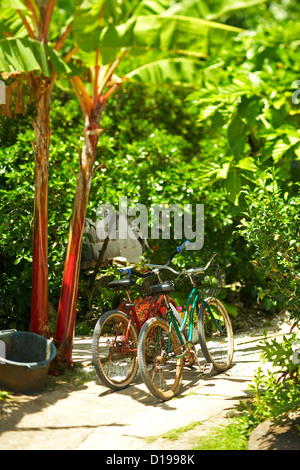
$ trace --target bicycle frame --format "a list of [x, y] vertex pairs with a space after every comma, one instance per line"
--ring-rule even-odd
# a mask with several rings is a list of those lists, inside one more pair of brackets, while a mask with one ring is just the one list
[[[128, 291], [126, 291], [128, 303], [125, 305], [130, 308], [129, 309], [127, 313], [130, 317], [130, 323], [131, 325], [133, 319], [135, 325], [137, 328], [138, 332], [140, 332], [141, 328], [145, 321], [149, 319], [151, 312], [153, 309], [156, 299], [153, 297], [150, 302], [144, 321], [140, 321], [136, 310], [134, 304], [131, 299]], [[157, 311], [157, 304], [155, 307], [155, 314]]]
[[[188, 298], [182, 325], [178, 327], [172, 308], [169, 304], [169, 300], [168, 296], [164, 296], [166, 303], [168, 306], [168, 312], [171, 318], [170, 323], [169, 329], [168, 348], [167, 355], [169, 354], [170, 348], [170, 339], [172, 327], [174, 327], [178, 338], [183, 349], [183, 353], [176, 358], [182, 357], [185, 353], [184, 347], [188, 343], [192, 343], [193, 327], [193, 321], [194, 315], [197, 311], [201, 302], [205, 305], [211, 317], [213, 322], [219, 331], [221, 330], [215, 319], [213, 314], [209, 306], [205, 300], [201, 299], [198, 289], [194, 286], [191, 291]], [[189, 330], [188, 339], [185, 343], [181, 334], [187, 323], [189, 317]], [[176, 308], [176, 305], [173, 306]]]
[[[168, 345], [168, 351], [169, 353], [170, 337], [173, 325], [182, 347], [184, 347], [187, 343], [192, 344], [193, 326], [193, 322], [194, 314], [201, 303], [204, 304], [211, 317], [213, 322], [219, 331], [221, 331], [208, 304], [203, 299], [199, 299], [200, 295], [198, 290], [191, 276], [195, 272], [204, 272], [209, 266], [216, 254], [214, 254], [205, 266], [201, 268], [191, 269], [180, 273], [175, 271], [174, 269], [167, 265], [162, 266], [149, 264], [148, 266], [154, 268], [154, 271], [157, 275], [159, 281], [161, 282], [159, 271], [161, 269], [167, 269], [176, 274], [177, 275], [183, 274], [188, 275], [193, 287], [189, 295], [183, 320], [183, 322], [180, 328], [178, 326], [170, 302], [171, 302], [177, 311], [176, 303], [171, 299], [169, 295], [162, 294], [155, 306], [154, 316], [156, 316], [158, 312], [158, 308], [163, 299], [167, 308], [167, 312], [170, 313], [171, 320], [170, 323]], [[129, 304], [125, 304], [131, 308], [128, 313], [130, 317], [130, 321], [128, 325], [128, 332], [133, 320], [139, 333], [143, 325], [150, 318], [150, 313], [157, 298], [153, 297], [151, 300], [146, 316], [141, 323], [139, 319], [134, 306], [131, 300], [129, 291], [125, 290]], [[189, 314], [189, 328], [188, 341], [185, 343], [182, 337], [181, 332], [186, 326], [188, 319]], [[187, 242], [181, 246], [183, 247]], [[185, 351], [181, 354], [184, 355]]]
[[[130, 323], [134, 321], [135, 325], [139, 333], [144, 323], [148, 320], [150, 316], [153, 310], [153, 316], [157, 316], [159, 309], [163, 308], [165, 303], [166, 303], [163, 295], [152, 297], [151, 301], [144, 319], [140, 321], [134, 305], [131, 300], [129, 293], [127, 291], [128, 304], [125, 305], [129, 307], [129, 309], [126, 313], [130, 316]], [[176, 309], [176, 303], [169, 297], [168, 302], [171, 302]]]
[[[152, 311], [154, 309], [153, 317], [157, 315], [159, 310], [166, 302], [165, 296], [163, 295], [152, 298], [145, 317], [143, 321], [141, 322], [138, 317], [135, 307], [131, 300], [129, 292], [126, 291], [128, 302], [130, 303], [126, 304], [129, 308], [128, 315], [130, 316], [130, 320], [127, 327], [126, 333], [124, 339], [125, 339], [124, 344], [121, 350], [122, 353], [126, 353], [128, 354], [132, 353], [136, 353], [136, 349], [127, 348], [127, 341], [130, 328], [133, 321], [139, 333], [143, 325], [149, 318]], [[176, 308], [176, 304], [170, 297], [168, 300], [168, 305], [171, 304]], [[117, 341], [118, 332], [117, 331], [114, 340], [115, 345]]]
[[[158, 273], [160, 269], [167, 269], [177, 275], [188, 275], [190, 280], [193, 287], [189, 295], [183, 321], [183, 323], [179, 329], [176, 321], [172, 312], [171, 313], [170, 332], [173, 324], [177, 334], [182, 345], [184, 344], [182, 338], [181, 332], [186, 325], [188, 317], [189, 308], [192, 303], [190, 311], [190, 318], [189, 331], [188, 342], [191, 342], [192, 338], [193, 328], [193, 319], [194, 313], [197, 309], [197, 305], [203, 303], [210, 315], [214, 324], [220, 332], [221, 330], [215, 319], [213, 314], [207, 302], [203, 299], [199, 299], [200, 295], [198, 290], [192, 278], [192, 274], [198, 272], [205, 272], [209, 266], [216, 255], [216, 253], [214, 253], [209, 260], [206, 265], [200, 268], [192, 269], [182, 272], [178, 272], [169, 266], [163, 266], [159, 265], [149, 264], [146, 266], [153, 268]], [[166, 301], [166, 305], [169, 307], [169, 311], [171, 310], [169, 305], [167, 296], [164, 296]]]

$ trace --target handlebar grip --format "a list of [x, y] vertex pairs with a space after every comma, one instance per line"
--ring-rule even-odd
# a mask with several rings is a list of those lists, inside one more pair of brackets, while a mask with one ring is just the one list
[[128, 268], [122, 268], [118, 270], [120, 273], [129, 275], [131, 274], [141, 278], [145, 278], [150, 276], [154, 274], [153, 273], [152, 271], [149, 271], [145, 273], [141, 273], [135, 269], [133, 267], [132, 269]]
[[127, 268], [121, 268], [119, 271], [120, 273], [125, 274], [131, 274], [131, 269]]
[[189, 243], [189, 242], [187, 239], [181, 246], [177, 247], [177, 251], [180, 252], [182, 252]]

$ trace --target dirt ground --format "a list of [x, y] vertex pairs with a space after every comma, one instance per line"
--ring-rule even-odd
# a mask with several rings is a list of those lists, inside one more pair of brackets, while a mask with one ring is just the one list
[[[50, 377], [42, 393], [30, 396], [22, 395], [13, 395], [11, 399], [0, 401], [0, 450], [186, 450], [193, 449], [195, 440], [206, 434], [215, 426], [228, 424], [228, 418], [238, 413], [239, 401], [249, 395], [248, 386], [258, 365], [267, 370], [270, 364], [261, 364], [258, 344], [262, 337], [262, 329], [258, 328], [249, 332], [240, 334], [235, 337], [235, 353], [232, 367], [224, 373], [207, 376], [200, 373], [198, 369], [184, 371], [183, 382], [179, 396], [167, 402], [161, 403], [150, 395], [146, 387], [138, 377], [132, 385], [123, 391], [112, 392], [99, 383], [90, 364], [91, 356], [91, 337], [75, 337], [73, 356], [75, 363], [81, 364], [85, 373], [85, 380], [75, 381], [71, 378], [52, 389]], [[268, 328], [268, 336], [273, 337], [287, 332], [291, 326], [285, 317], [275, 327]], [[170, 441], [162, 436], [166, 433], [186, 426], [193, 427], [188, 431], [184, 431], [177, 439]], [[254, 446], [264, 438], [264, 434], [253, 438]]]

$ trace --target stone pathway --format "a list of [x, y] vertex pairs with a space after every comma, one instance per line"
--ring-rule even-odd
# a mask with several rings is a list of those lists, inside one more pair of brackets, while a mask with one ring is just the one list
[[[241, 398], [245, 398], [248, 393], [248, 386], [258, 366], [267, 369], [270, 365], [260, 363], [260, 354], [258, 344], [262, 337], [260, 332], [253, 332], [254, 336], [241, 335], [235, 339], [235, 353], [232, 368], [224, 373], [211, 376], [200, 375], [198, 370], [185, 370], [180, 395], [172, 400], [162, 403], [151, 396], [143, 383], [137, 379], [130, 387], [122, 391], [113, 392], [93, 380], [75, 389], [64, 387], [51, 391], [46, 390], [38, 396], [17, 396], [11, 404], [0, 407], [0, 450], [120, 450], [191, 449], [193, 445], [192, 434], [203, 435], [217, 424], [226, 424], [228, 419], [237, 409]], [[91, 338], [77, 337], [74, 344], [74, 361], [84, 363], [88, 370], [91, 357]], [[148, 440], [151, 436], [159, 436], [171, 430], [191, 424], [198, 423], [193, 432], [185, 433], [183, 437], [176, 441], [169, 441], [160, 437], [152, 442]]]

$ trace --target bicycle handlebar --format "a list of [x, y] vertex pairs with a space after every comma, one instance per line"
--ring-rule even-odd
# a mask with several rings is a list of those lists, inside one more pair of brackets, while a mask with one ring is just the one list
[[165, 265], [160, 265], [146, 264], [147, 267], [150, 267], [158, 270], [162, 269], [166, 269], [177, 275], [182, 275], [193, 274], [201, 272], [204, 272], [209, 266], [216, 255], [216, 253], [215, 252], [205, 266], [197, 268], [192, 268], [188, 270], [184, 271], [178, 272], [169, 266]]
[[[148, 272], [143, 274], [133, 268], [123, 268], [119, 270], [120, 273], [129, 275], [132, 274], [136, 276], [141, 278], [145, 278], [149, 277], [154, 274], [156, 273], [152, 271], [148, 271]], [[178, 252], [182, 252], [189, 243], [188, 239], [183, 244], [177, 247], [171, 255], [166, 265], [166, 267], [170, 265], [174, 257]], [[145, 265], [148, 266], [152, 266], [150, 265]]]

